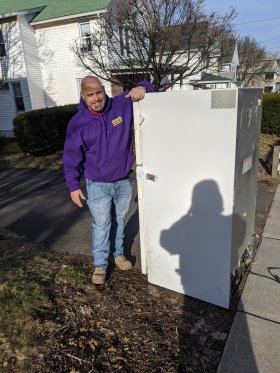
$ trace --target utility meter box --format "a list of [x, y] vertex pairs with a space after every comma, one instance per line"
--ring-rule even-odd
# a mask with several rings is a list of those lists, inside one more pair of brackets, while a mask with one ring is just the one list
[[134, 104], [136, 154], [142, 272], [147, 273], [149, 282], [226, 308], [230, 306], [231, 278], [254, 230], [256, 199], [256, 179], [262, 106], [262, 89], [227, 89], [225, 90], [203, 90], [147, 94], [144, 100]]

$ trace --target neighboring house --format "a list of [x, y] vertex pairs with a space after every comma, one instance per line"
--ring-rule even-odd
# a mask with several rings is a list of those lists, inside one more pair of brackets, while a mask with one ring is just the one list
[[219, 75], [216, 75], [205, 72], [202, 72], [200, 80], [193, 81], [192, 84], [194, 90], [203, 89], [223, 89], [235, 87], [235, 85], [232, 79], [223, 77]]
[[266, 62], [267, 60], [269, 66], [265, 69], [263, 83], [264, 92], [272, 92], [279, 91], [280, 89], [280, 76], [279, 61], [276, 57], [269, 53], [267, 53], [266, 58], [267, 56]]
[[[9, 137], [13, 135], [12, 121], [16, 115], [23, 112], [41, 108], [72, 103], [76, 103], [79, 98], [80, 83], [85, 73], [75, 62], [75, 57], [71, 47], [73, 40], [81, 39], [81, 48], [90, 48], [90, 32], [95, 26], [95, 20], [106, 11], [110, 1], [101, 0], [91, 1], [82, 0], [78, 1], [30, 0], [0, 0], [0, 132]], [[111, 87], [106, 85], [106, 90], [110, 95]]]
[[276, 90], [274, 91], [280, 93], [280, 59], [277, 59], [277, 68], [276, 81], [275, 88]]
[[280, 88], [280, 77], [279, 60], [275, 56], [270, 53], [266, 53], [265, 60], [260, 61], [258, 65], [252, 63], [252, 67], [249, 71], [249, 74], [260, 70], [259, 74], [257, 74], [257, 79], [253, 80], [253, 84], [249, 86], [255, 87], [259, 87], [263, 88], [264, 92], [277, 92]]
[[280, 89], [280, 79], [279, 75], [280, 71], [279, 66], [279, 61], [273, 54], [269, 53], [265, 53], [265, 57], [257, 61], [253, 60], [248, 60], [244, 62], [242, 68], [240, 65], [240, 70], [238, 70], [239, 77], [242, 81], [242, 85], [249, 87], [258, 87], [263, 88], [264, 92], [275, 92]]
[[200, 74], [199, 78], [193, 79], [195, 80], [190, 80], [190, 84], [192, 85], [194, 90], [201, 89], [225, 89], [237, 87], [236, 82], [237, 73], [237, 69], [239, 65], [239, 59], [237, 47], [237, 43], [234, 49], [229, 57], [225, 58], [221, 61], [221, 57], [218, 51], [215, 57], [216, 63], [206, 64], [205, 68]]

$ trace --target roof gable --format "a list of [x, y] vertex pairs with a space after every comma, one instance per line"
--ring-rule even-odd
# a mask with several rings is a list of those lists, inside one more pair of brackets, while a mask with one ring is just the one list
[[6, 15], [22, 11], [32, 10], [33, 9], [42, 7], [42, 10], [33, 18], [32, 22], [37, 22], [49, 20], [61, 17], [84, 13], [106, 9], [110, 2], [110, 0], [94, 0], [90, 1], [86, 0], [0, 0], [0, 15]]

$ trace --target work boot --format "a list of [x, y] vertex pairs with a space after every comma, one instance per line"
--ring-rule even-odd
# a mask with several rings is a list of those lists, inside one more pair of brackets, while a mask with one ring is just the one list
[[122, 255], [120, 256], [115, 257], [115, 263], [118, 267], [119, 269], [124, 270], [128, 270], [132, 269], [132, 265], [130, 261], [129, 261]]
[[92, 283], [96, 285], [104, 285], [106, 277], [106, 269], [98, 267], [97, 266], [94, 270], [94, 272], [92, 278]]

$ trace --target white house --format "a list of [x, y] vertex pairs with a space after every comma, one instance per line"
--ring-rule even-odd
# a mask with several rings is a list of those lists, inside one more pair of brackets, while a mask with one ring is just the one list
[[[32, 0], [0, 0], [0, 132], [8, 137], [13, 136], [12, 122], [14, 117], [22, 112], [58, 105], [61, 105], [78, 102], [80, 82], [85, 73], [82, 69], [77, 66], [71, 46], [76, 39], [81, 38], [81, 45], [88, 43], [88, 35], [95, 25], [96, 19], [106, 11], [111, 1], [102, 0], [88, 1], [84, 0], [74, 1]], [[110, 94], [111, 86], [107, 85], [106, 90]]]
[[231, 54], [230, 52], [228, 57], [222, 60], [219, 51], [215, 57], [216, 61], [211, 68], [207, 68], [202, 71], [200, 75], [199, 79], [195, 79], [190, 81], [194, 89], [223, 89], [232, 88], [236, 87], [237, 70], [239, 65], [239, 57], [238, 53], [237, 44]]
[[266, 53], [266, 58], [267, 66], [264, 72], [263, 81], [264, 92], [279, 92], [280, 90], [280, 76], [279, 59], [278, 59], [273, 55], [270, 53]]

